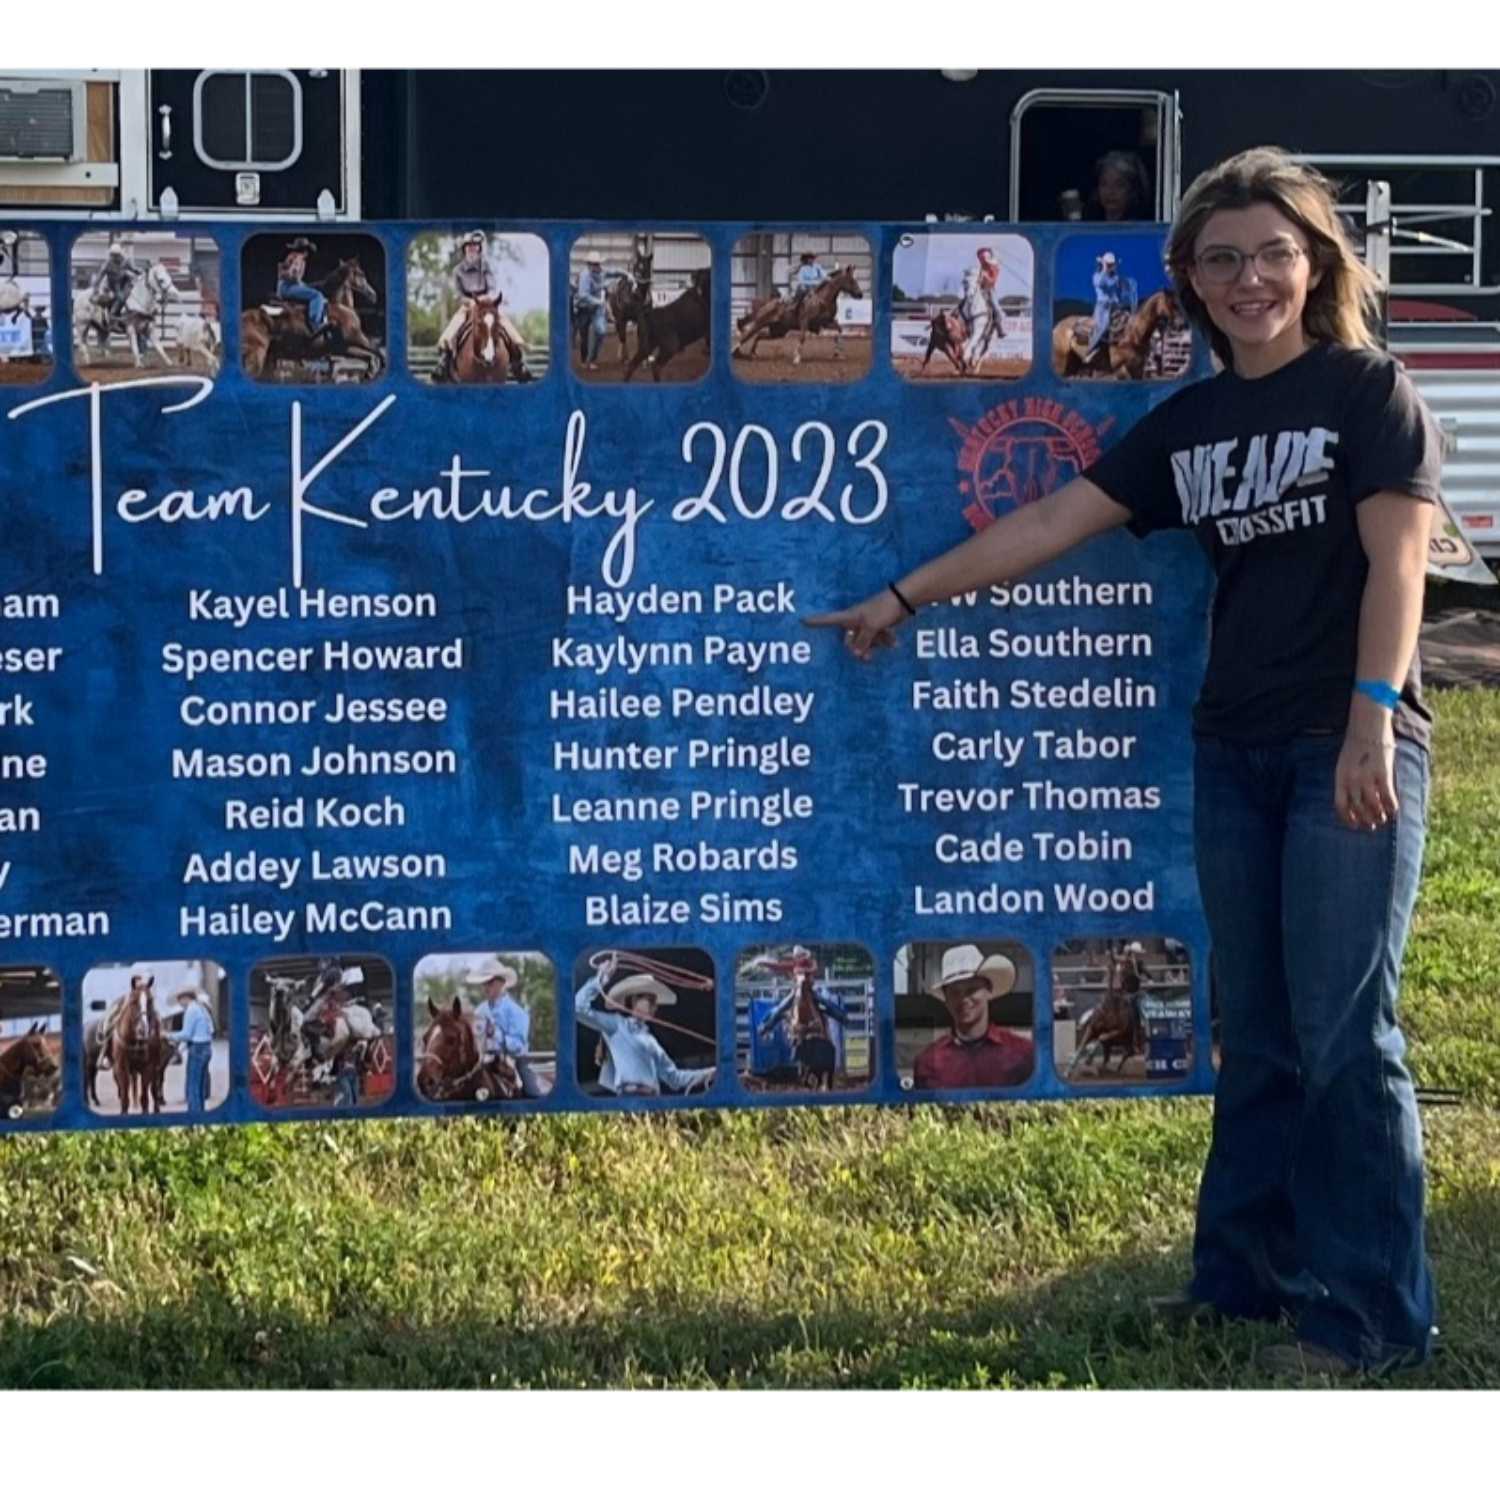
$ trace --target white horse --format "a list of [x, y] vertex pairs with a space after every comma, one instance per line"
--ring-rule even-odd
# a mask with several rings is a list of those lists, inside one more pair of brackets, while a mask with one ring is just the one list
[[1002, 335], [998, 311], [980, 287], [977, 269], [970, 267], [963, 272], [962, 291], [958, 311], [969, 333], [964, 347], [965, 361], [970, 370], [975, 371], [991, 345]]
[[95, 332], [101, 353], [107, 353], [110, 334], [122, 330], [127, 337], [135, 366], [143, 369], [145, 362], [141, 347], [141, 337], [155, 351], [164, 365], [173, 363], [157, 337], [153, 324], [158, 314], [168, 302], [180, 300], [181, 295], [164, 265], [153, 260], [134, 282], [126, 298], [123, 317], [112, 318], [90, 292], [80, 294], [74, 305], [75, 339], [84, 362], [88, 362], [88, 335]]

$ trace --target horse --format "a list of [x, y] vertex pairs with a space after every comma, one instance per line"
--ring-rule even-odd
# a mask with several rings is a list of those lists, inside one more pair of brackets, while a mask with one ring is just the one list
[[244, 369], [258, 379], [268, 364], [279, 360], [304, 361], [327, 352], [350, 354], [366, 361], [368, 378], [375, 378], [385, 367], [385, 354], [366, 338], [355, 304], [373, 304], [378, 300], [376, 290], [367, 279], [357, 258], [341, 259], [338, 268], [315, 285], [328, 296], [327, 331], [314, 335], [308, 326], [305, 303], [271, 301], [245, 310], [241, 316], [241, 346]]
[[89, 293], [83, 294], [74, 305], [74, 330], [82, 362], [89, 363], [89, 333], [95, 334], [101, 357], [107, 356], [110, 335], [118, 331], [125, 332], [135, 366], [144, 369], [145, 362], [140, 345], [141, 337], [166, 366], [173, 363], [157, 336], [154, 327], [158, 314], [168, 302], [180, 300], [181, 296], [166, 267], [153, 260], [134, 281], [126, 298], [122, 315], [112, 315]]
[[940, 351], [947, 356], [960, 376], [974, 375], [991, 342], [1003, 335], [1003, 325], [990, 300], [979, 286], [977, 271], [971, 267], [963, 273], [961, 295], [956, 308], [940, 310], [932, 315], [928, 345], [919, 373], [925, 373], [933, 354]]
[[359, 1047], [362, 1051], [381, 1036], [381, 1030], [370, 1008], [353, 1003], [344, 1005], [334, 1019], [325, 1056], [309, 1069], [312, 1057], [305, 1033], [307, 1010], [299, 1001], [309, 1000], [307, 982], [272, 975], [268, 980], [270, 995], [270, 1028], [273, 1052], [278, 1064], [272, 1091], [277, 1098], [283, 1096], [289, 1080], [301, 1070], [312, 1084], [328, 1083], [334, 1076], [343, 1054], [352, 1047]]
[[24, 1115], [26, 1101], [26, 1081], [31, 1078], [39, 1078], [50, 1083], [59, 1073], [58, 1065], [45, 1041], [45, 1022], [39, 1021], [32, 1025], [24, 1036], [0, 1053], [0, 1108], [10, 1120], [18, 1120]]
[[635, 323], [639, 343], [642, 311], [651, 307], [654, 252], [637, 249], [629, 272], [623, 273], [609, 286], [605, 297], [606, 315], [615, 327], [621, 364], [625, 363], [629, 355], [626, 339], [628, 324]]
[[791, 1033], [794, 1056], [798, 1064], [802, 1086], [821, 1091], [832, 1089], [837, 1065], [837, 1050], [830, 1035], [827, 1021], [816, 1002], [810, 976], [804, 976], [799, 984], [793, 1011]]
[[1092, 1056], [1098, 1056], [1100, 1073], [1107, 1070], [1111, 1053], [1117, 1049], [1122, 1053], [1116, 1072], [1120, 1073], [1129, 1059], [1143, 1052], [1145, 1044], [1145, 1031], [1136, 995], [1112, 987], [1102, 1002], [1089, 1013], [1078, 1037], [1073, 1056], [1064, 1071], [1064, 1077], [1072, 1078], [1077, 1068]]
[[1176, 322], [1182, 318], [1182, 310], [1173, 290], [1163, 289], [1149, 296], [1132, 315], [1120, 310], [1112, 317], [1109, 335], [1088, 361], [1085, 357], [1094, 326], [1091, 314], [1077, 314], [1063, 319], [1055, 327], [1053, 337], [1053, 369], [1066, 378], [1074, 378], [1094, 373], [1102, 354], [1106, 359], [1106, 367], [1096, 371], [1100, 378], [1143, 379], [1152, 336], [1163, 321]]
[[709, 352], [710, 271], [705, 268], [692, 272], [689, 286], [670, 303], [662, 307], [642, 306], [638, 326], [637, 350], [625, 367], [624, 379], [627, 383], [641, 364], [649, 361], [653, 379], [659, 382], [661, 368], [683, 349], [701, 339]]
[[129, 1114], [133, 1092], [141, 1112], [160, 1113], [163, 1107], [163, 1077], [165, 1069], [164, 1041], [155, 1005], [153, 976], [132, 976], [129, 994], [119, 1003], [109, 1042], [111, 1063], [121, 1115]]
[[211, 374], [217, 373], [222, 356], [222, 339], [218, 321], [203, 314], [185, 316], [179, 323], [177, 334], [177, 355], [179, 364], [189, 369], [202, 369]]
[[431, 1021], [422, 1038], [417, 1077], [417, 1090], [432, 1102], [486, 1101], [493, 1097], [512, 1099], [522, 1096], [521, 1077], [513, 1061], [502, 1053], [490, 1067], [483, 1063], [470, 1021], [463, 1015], [461, 1000], [455, 997], [449, 1010], [441, 1010], [428, 1000]]
[[453, 366], [455, 382], [469, 384], [504, 383], [510, 375], [510, 353], [499, 327], [499, 301], [493, 297], [466, 298], [467, 317], [456, 342]]
[[[864, 296], [852, 268], [845, 266], [808, 293], [794, 309], [790, 299], [774, 296], [753, 304], [750, 312], [737, 322], [738, 340], [732, 352], [733, 357], [753, 358], [761, 338], [779, 339], [794, 331], [801, 334], [791, 363], [799, 366], [808, 334], [816, 334], [831, 326], [835, 331], [835, 358], [843, 358], [842, 327], [837, 318], [838, 299], [842, 294], [857, 298]], [[741, 353], [746, 340], [752, 340], [748, 354]]]

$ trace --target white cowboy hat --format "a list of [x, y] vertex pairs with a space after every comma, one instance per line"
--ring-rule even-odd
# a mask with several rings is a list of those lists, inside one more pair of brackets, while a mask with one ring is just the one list
[[677, 1003], [677, 997], [674, 992], [654, 976], [639, 974], [622, 979], [606, 991], [606, 1000], [628, 1009], [628, 1000], [637, 995], [645, 995], [655, 1000], [659, 1006], [673, 1005]]
[[363, 969], [357, 965], [352, 967], [342, 970], [339, 983], [346, 988], [364, 984], [365, 976]]
[[1102, 265], [1114, 266], [1118, 263], [1116, 257], [1113, 252], [1106, 251], [1102, 253], [1099, 258]]
[[477, 229], [470, 232], [463, 237], [462, 244], [466, 246], [472, 243], [483, 247], [486, 243], [484, 234]]
[[990, 999], [998, 998], [1009, 993], [1014, 987], [1017, 977], [1015, 967], [1010, 959], [1000, 954], [984, 957], [977, 946], [969, 944], [949, 948], [944, 952], [938, 981], [928, 989], [928, 993], [940, 1000], [946, 1001], [945, 989], [948, 985], [981, 976], [987, 981]]
[[515, 985], [519, 979], [515, 970], [493, 958], [487, 958], [478, 963], [465, 974], [465, 983], [472, 985], [481, 985], [497, 979], [504, 980], [507, 985]]

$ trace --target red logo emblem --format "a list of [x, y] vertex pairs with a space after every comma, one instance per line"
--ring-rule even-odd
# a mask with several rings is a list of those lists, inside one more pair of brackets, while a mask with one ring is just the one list
[[971, 427], [952, 417], [950, 422], [962, 441], [956, 463], [962, 475], [959, 492], [968, 498], [963, 515], [975, 531], [982, 530], [1006, 512], [1039, 499], [1070, 481], [1095, 461], [1101, 452], [1100, 438], [1115, 422], [1112, 415], [1095, 428], [1071, 408], [1044, 397], [1024, 397], [993, 408]]

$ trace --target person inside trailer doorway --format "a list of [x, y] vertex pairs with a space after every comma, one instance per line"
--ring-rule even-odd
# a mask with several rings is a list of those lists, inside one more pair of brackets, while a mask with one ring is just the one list
[[454, 359], [458, 342], [466, 321], [471, 303], [478, 298], [491, 298], [495, 301], [499, 332], [509, 354], [511, 371], [518, 384], [534, 378], [525, 366], [526, 341], [506, 312], [500, 306], [503, 296], [496, 271], [485, 255], [486, 242], [482, 231], [474, 230], [464, 237], [458, 259], [453, 268], [453, 285], [459, 299], [459, 306], [440, 336], [438, 344], [439, 362], [432, 378], [435, 383], [450, 382], [454, 375]]
[[1431, 516], [1440, 492], [1444, 437], [1400, 364], [1380, 349], [1375, 333], [1378, 283], [1349, 242], [1330, 183], [1280, 149], [1255, 148], [1201, 173], [1182, 200], [1166, 254], [1175, 292], [1224, 367], [1158, 404], [1083, 474], [848, 608], [808, 618], [807, 625], [837, 629], [857, 659], [894, 644], [896, 628], [925, 605], [1023, 576], [1106, 530], [1194, 529], [1216, 575], [1206, 674], [1194, 711], [1194, 861], [1214, 954], [1222, 1040], [1212, 1139], [1199, 1193], [1191, 1283], [1150, 1306], [1161, 1320], [1294, 1318], [1298, 1340], [1261, 1349], [1264, 1371], [1294, 1378], [1416, 1365], [1432, 1352], [1435, 1290], [1425, 1251], [1422, 1130], [1396, 1013], [1401, 961], [1416, 899], [1424, 842], [1433, 716], [1423, 696], [1418, 646]]
[[304, 236], [298, 236], [287, 245], [284, 257], [278, 264], [276, 294], [282, 301], [303, 303], [310, 333], [316, 339], [327, 330], [327, 299], [317, 287], [307, 284], [305, 280], [309, 256], [316, 252], [316, 245]]
[[1111, 222], [1149, 221], [1154, 218], [1149, 176], [1142, 158], [1133, 151], [1115, 150], [1106, 153], [1095, 163], [1093, 188], [1085, 215], [1088, 220]]

